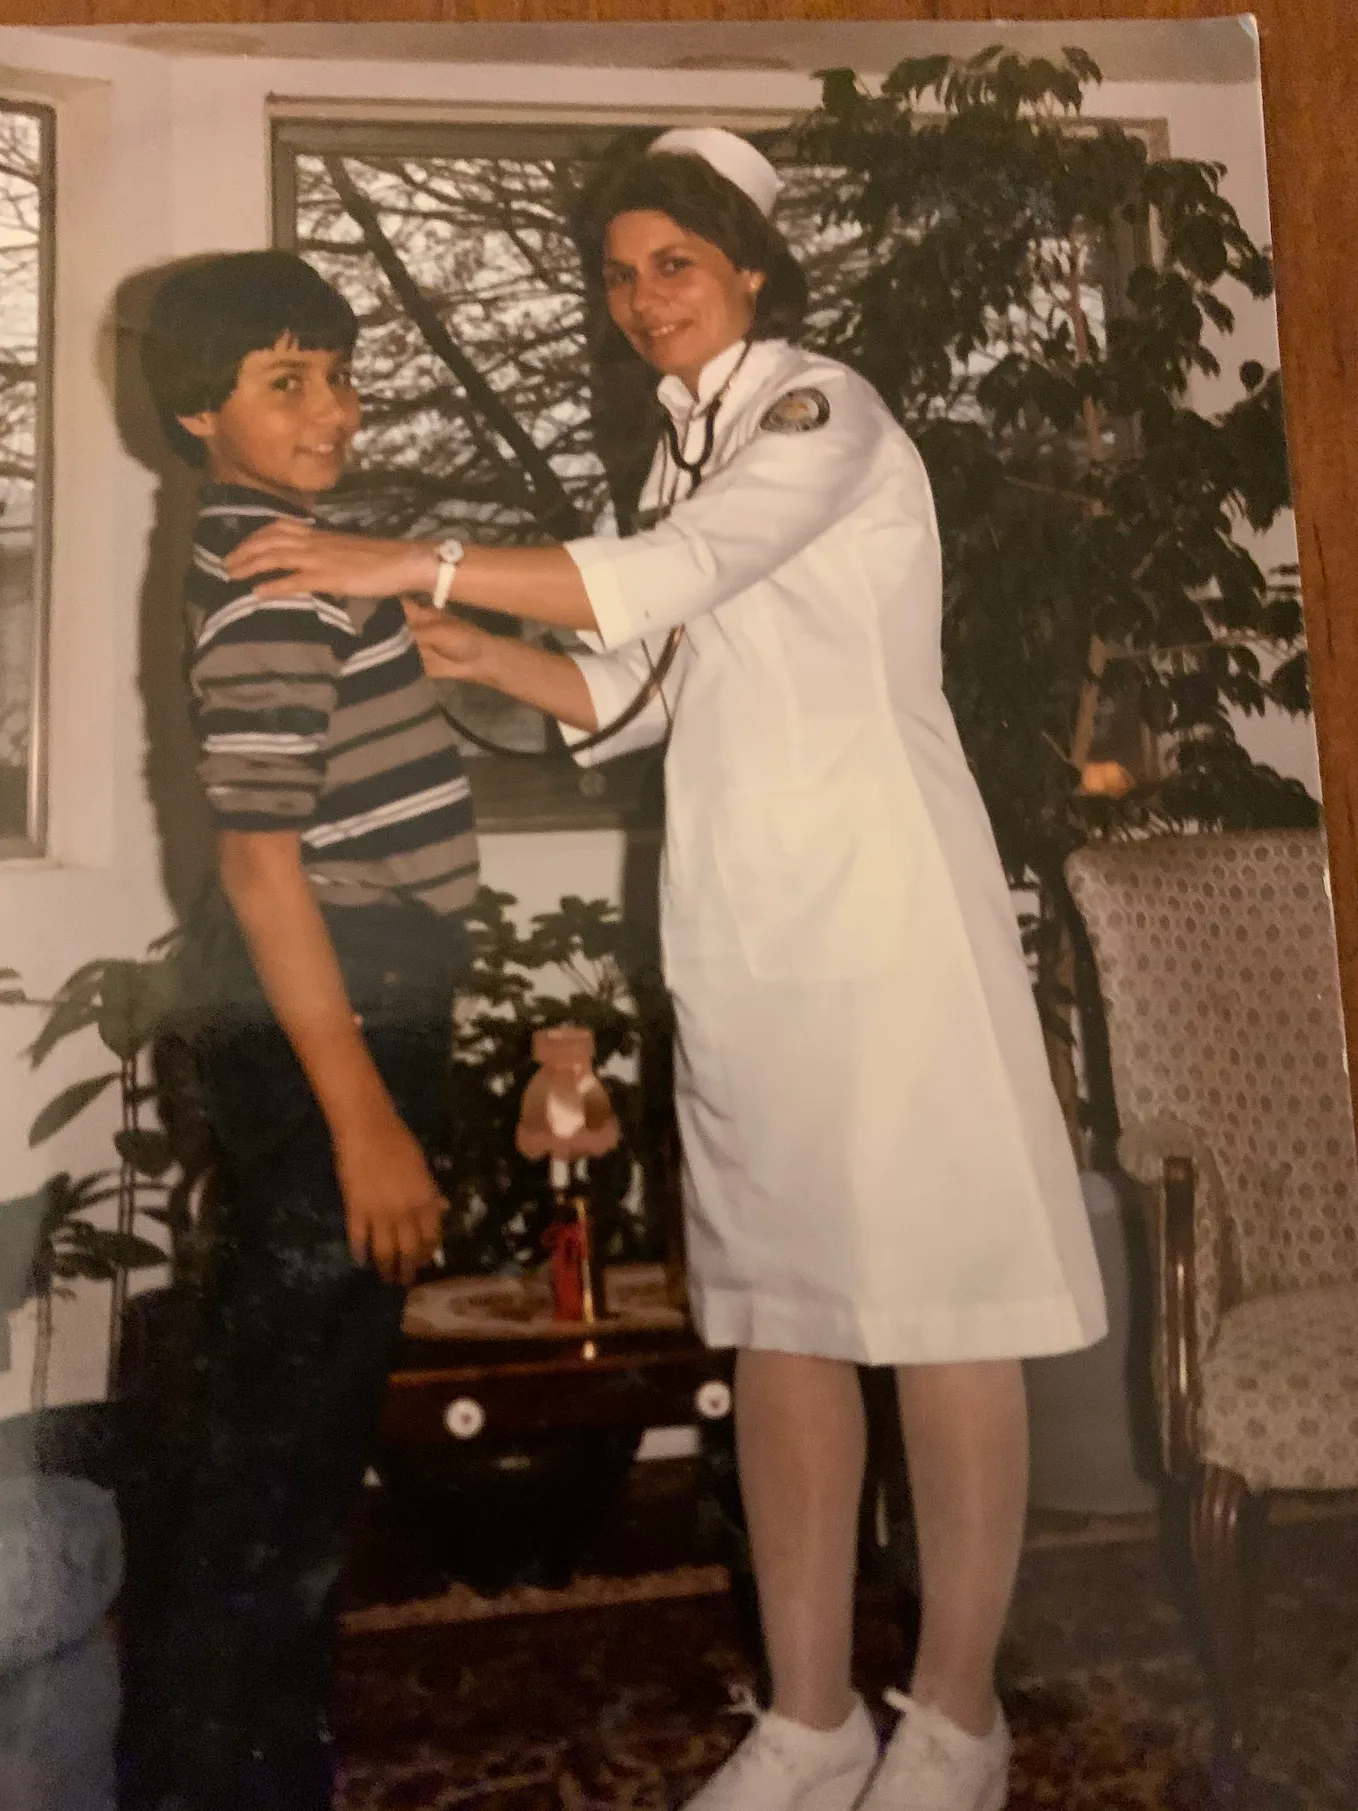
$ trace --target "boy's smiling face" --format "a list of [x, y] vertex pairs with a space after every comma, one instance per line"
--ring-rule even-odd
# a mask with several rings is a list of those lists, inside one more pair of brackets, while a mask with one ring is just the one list
[[304, 350], [286, 333], [271, 348], [249, 352], [242, 360], [234, 389], [220, 408], [178, 418], [182, 426], [205, 444], [211, 479], [256, 489], [305, 505], [335, 485], [343, 470], [360, 415], [348, 357], [341, 350]]

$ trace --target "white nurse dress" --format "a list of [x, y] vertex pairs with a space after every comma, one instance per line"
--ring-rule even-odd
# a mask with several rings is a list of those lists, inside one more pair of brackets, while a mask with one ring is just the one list
[[661, 451], [641, 503], [654, 509], [681, 495], [666, 520], [632, 537], [569, 542], [600, 627], [581, 665], [602, 723], [632, 699], [669, 627], [684, 624], [685, 636], [660, 700], [587, 762], [658, 741], [673, 721], [666, 758], [666, 833], [661, 878], [661, 950], [677, 1016], [676, 1078], [691, 1305], [708, 1344], [792, 1351], [866, 1363], [910, 1363], [1053, 1353], [1089, 1345], [1106, 1331], [1102, 1288], [1079, 1183], [1051, 1082], [1013, 908], [989, 825], [941, 687], [941, 559], [931, 495], [919, 454], [869, 386], [845, 367], [780, 340], [730, 348], [702, 372], [697, 402], [674, 377], [659, 387], [690, 461], [700, 451], [703, 407], [725, 384], [712, 453], [696, 493]]

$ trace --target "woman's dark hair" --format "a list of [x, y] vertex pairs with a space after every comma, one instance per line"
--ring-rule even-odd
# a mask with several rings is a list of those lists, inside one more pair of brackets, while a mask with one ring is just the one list
[[806, 278], [780, 233], [743, 191], [695, 154], [664, 152], [639, 156], [609, 174], [584, 197], [575, 215], [575, 234], [582, 258], [591, 313], [601, 308], [603, 321], [616, 337], [622, 338], [608, 317], [601, 279], [607, 227], [620, 214], [639, 211], [660, 212], [718, 248], [738, 270], [763, 272], [766, 279], [757, 296], [751, 338], [796, 338], [808, 307]]
[[808, 303], [807, 280], [781, 234], [743, 191], [698, 156], [666, 152], [633, 157], [620, 168], [610, 167], [585, 192], [573, 213], [572, 228], [583, 266], [588, 344], [593, 378], [595, 435], [610, 478], [620, 517], [625, 518], [635, 500], [658, 428], [654, 374], [611, 320], [603, 280], [604, 250], [609, 223], [621, 213], [651, 211], [665, 214], [683, 228], [716, 246], [738, 270], [763, 272], [765, 279], [757, 294], [750, 338], [795, 338], [802, 328]]
[[210, 256], [176, 268], [160, 285], [153, 300], [142, 345], [142, 366], [163, 430], [176, 451], [190, 464], [202, 465], [206, 454], [201, 442], [180, 425], [178, 417], [221, 408], [234, 390], [242, 361], [249, 353], [272, 348], [287, 334], [302, 349], [353, 353], [358, 323], [347, 301], [301, 258], [287, 251], [267, 250]]

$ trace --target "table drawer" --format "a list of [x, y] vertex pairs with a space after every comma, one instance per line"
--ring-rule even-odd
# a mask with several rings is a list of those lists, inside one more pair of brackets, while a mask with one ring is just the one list
[[422, 1444], [500, 1439], [576, 1430], [662, 1426], [722, 1419], [729, 1413], [733, 1354], [692, 1349], [673, 1353], [600, 1355], [594, 1359], [544, 1360], [530, 1363], [397, 1372], [390, 1380], [381, 1423], [382, 1442]]

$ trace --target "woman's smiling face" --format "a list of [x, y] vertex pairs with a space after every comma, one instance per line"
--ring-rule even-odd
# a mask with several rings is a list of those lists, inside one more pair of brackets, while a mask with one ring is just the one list
[[718, 247], [658, 211], [641, 210], [619, 214], [609, 223], [605, 240], [602, 275], [611, 318], [637, 353], [660, 374], [678, 376], [694, 394], [701, 369], [712, 359], [748, 334], [764, 273], [738, 269]]

